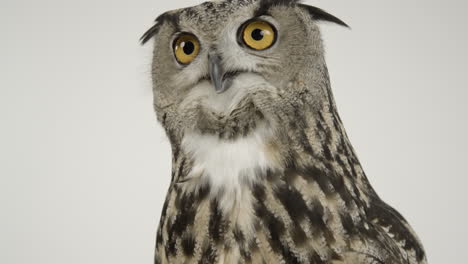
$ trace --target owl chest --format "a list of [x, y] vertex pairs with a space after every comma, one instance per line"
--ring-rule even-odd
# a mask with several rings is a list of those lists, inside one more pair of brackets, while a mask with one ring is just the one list
[[246, 193], [254, 183], [258, 182], [267, 170], [280, 167], [276, 159], [271, 147], [272, 132], [266, 126], [261, 126], [249, 135], [232, 140], [221, 139], [217, 136], [213, 135], [205, 135], [194, 133], [190, 133], [185, 136], [182, 145], [182, 147], [187, 156], [193, 161], [193, 165], [189, 173], [188, 178], [197, 178], [199, 183], [208, 184], [211, 196], [216, 196], [220, 202], [222, 207], [227, 210], [227, 206], [233, 206], [235, 202], [241, 202]]
[[[186, 177], [191, 179], [180, 185], [180, 193], [184, 193], [183, 197], [194, 197], [190, 199], [170, 199], [174, 201], [178, 200], [183, 204], [178, 206], [176, 201], [174, 208], [180, 209], [172, 211], [175, 215], [168, 218], [167, 232], [169, 241], [174, 236], [173, 227], [182, 226], [177, 219], [191, 219], [183, 229], [180, 237], [175, 240], [182, 245], [186, 235], [192, 237], [196, 245], [190, 253], [193, 259], [209, 259], [205, 253], [208, 249], [216, 251], [216, 260], [212, 259], [211, 263], [235, 263], [241, 258], [242, 250], [253, 244], [256, 237], [256, 225], [258, 221], [254, 209], [257, 202], [252, 192], [252, 186], [260, 182], [267, 170], [278, 167], [269, 147], [270, 131], [262, 127], [247, 136], [233, 140], [225, 140], [213, 135], [203, 135], [195, 133], [187, 133], [183, 140], [182, 149], [187, 157], [191, 159], [192, 166]], [[201, 188], [205, 188], [207, 194], [202, 196], [195, 195]]]

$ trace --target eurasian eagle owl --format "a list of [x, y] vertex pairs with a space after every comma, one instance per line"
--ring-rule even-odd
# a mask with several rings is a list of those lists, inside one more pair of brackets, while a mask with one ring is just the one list
[[156, 19], [156, 24], [142, 36], [143, 44], [154, 37], [153, 78], [154, 104], [158, 119], [166, 131], [172, 147], [173, 166], [172, 179], [163, 210], [157, 234], [155, 262], [164, 264], [209, 263], [237, 264], [242, 263], [304, 263], [426, 263], [425, 253], [416, 235], [401, 215], [381, 200], [370, 185], [346, 134], [333, 99], [318, 22], [327, 21], [346, 26], [341, 20], [320, 9], [291, 0], [220, 0], [164, 13]]

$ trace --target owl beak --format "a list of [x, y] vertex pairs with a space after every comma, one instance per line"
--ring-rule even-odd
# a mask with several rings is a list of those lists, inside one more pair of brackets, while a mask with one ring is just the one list
[[231, 85], [233, 83], [229, 80], [227, 80], [223, 77], [225, 76], [225, 71], [222, 65], [222, 61], [219, 55], [215, 54], [210, 54], [208, 58], [209, 58], [209, 66], [210, 76], [211, 80], [216, 92], [218, 93], [222, 93], [226, 91]]

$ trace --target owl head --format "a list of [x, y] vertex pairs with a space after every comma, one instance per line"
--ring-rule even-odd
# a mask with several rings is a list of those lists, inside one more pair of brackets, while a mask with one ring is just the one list
[[143, 44], [154, 37], [154, 47], [152, 73], [155, 109], [159, 120], [165, 129], [173, 145], [178, 143], [188, 131], [203, 134], [212, 134], [228, 140], [246, 135], [262, 124], [280, 129], [294, 122], [294, 114], [308, 112], [313, 115], [314, 110], [332, 104], [322, 42], [317, 22], [326, 21], [346, 26], [344, 22], [320, 9], [300, 3], [294, 0], [222, 0], [205, 3], [192, 7], [167, 12], [158, 17], [155, 24], [142, 37]]

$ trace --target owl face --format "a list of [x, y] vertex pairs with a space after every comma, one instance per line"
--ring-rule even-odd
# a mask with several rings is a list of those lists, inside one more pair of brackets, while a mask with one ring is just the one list
[[262, 122], [281, 127], [282, 118], [278, 115], [285, 112], [306, 89], [311, 104], [320, 104], [325, 92], [321, 87], [324, 80], [325, 65], [320, 33], [315, 21], [321, 19], [345, 24], [343, 22], [319, 9], [299, 4], [294, 1], [262, 0], [252, 1], [225, 1], [207, 2], [197, 6], [168, 12], [157, 18], [155, 25], [142, 37], [143, 43], [154, 36], [155, 40], [152, 75], [154, 91], [154, 103], [158, 117], [169, 134], [182, 135], [189, 130], [204, 134], [215, 134], [222, 138], [233, 138], [247, 134]]

